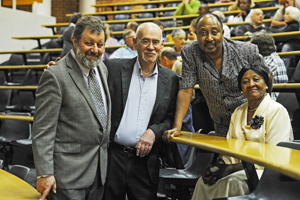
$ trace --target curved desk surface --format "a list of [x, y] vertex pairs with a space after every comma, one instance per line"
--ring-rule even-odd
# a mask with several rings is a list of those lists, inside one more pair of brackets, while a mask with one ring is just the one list
[[38, 200], [41, 196], [41, 194], [37, 192], [37, 190], [26, 182], [19, 178], [1, 169], [0, 170], [0, 200]]
[[34, 117], [32, 116], [25, 116], [9, 115], [4, 115], [0, 114], [0, 119], [16, 120], [25, 121], [33, 121]]
[[232, 138], [228, 139], [224, 137], [212, 136], [182, 131], [180, 137], [175, 137], [170, 141], [177, 143], [185, 144], [210, 151], [227, 155], [235, 157], [247, 162], [252, 163], [258, 164], [294, 178], [300, 181], [300, 151], [287, 148], [281, 147], [260, 143], [241, 140], [233, 139]]

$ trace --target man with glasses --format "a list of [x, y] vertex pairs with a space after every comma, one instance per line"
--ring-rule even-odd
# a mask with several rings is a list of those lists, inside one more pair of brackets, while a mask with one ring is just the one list
[[134, 47], [133, 39], [134, 39], [136, 34], [135, 33], [133, 30], [128, 30], [124, 32], [123, 37], [124, 40], [126, 45], [125, 47], [121, 47], [114, 52], [109, 58], [133, 58], [137, 56], [137, 52]]
[[109, 59], [105, 61], [109, 72], [108, 81], [110, 92], [112, 99], [112, 127], [110, 137], [110, 155], [107, 180], [104, 199], [109, 200], [115, 199], [124, 200], [127, 194], [129, 200], [151, 200], [156, 199], [159, 177], [159, 149], [163, 132], [171, 128], [173, 124], [179, 82], [179, 78], [176, 73], [164, 67], [160, 66], [157, 62], [157, 58], [160, 51], [163, 46], [162, 33], [160, 27], [153, 23], [142, 23], [137, 30], [136, 37], [133, 42], [138, 54], [137, 58], [129, 59]]
[[255, 33], [262, 31], [271, 32], [269, 28], [264, 26], [263, 22], [264, 16], [264, 14], [262, 10], [258, 9], [253, 9], [253, 11], [250, 16], [252, 21], [250, 24], [246, 24], [238, 26], [236, 29], [236, 36], [243, 36], [245, 35], [250, 36], [254, 34]]

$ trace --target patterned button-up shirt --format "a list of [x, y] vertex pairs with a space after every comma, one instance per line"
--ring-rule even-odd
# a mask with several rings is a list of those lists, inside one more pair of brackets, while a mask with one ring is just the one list
[[249, 43], [244, 42], [234, 41], [224, 38], [223, 43], [223, 48], [222, 73], [219, 73], [213, 62], [199, 46], [198, 41], [191, 42], [183, 47], [182, 52], [182, 58], [183, 62], [182, 71], [182, 78], [180, 82], [180, 89], [191, 88], [198, 84], [206, 100], [211, 116], [214, 121], [215, 130], [217, 135], [226, 136], [229, 127], [231, 115], [238, 106], [246, 102], [247, 100], [238, 88], [237, 76], [242, 67], [250, 63], [254, 65], [260, 56], [257, 46]]
[[[276, 52], [273, 52], [271, 55], [267, 56], [264, 57], [265, 62], [266, 64], [272, 72], [273, 74], [273, 83], [277, 84], [278, 83], [286, 83], [288, 82], [288, 78], [286, 68], [283, 61]], [[272, 92], [271, 94], [271, 98], [275, 101], [276, 101], [279, 95], [279, 92]]]

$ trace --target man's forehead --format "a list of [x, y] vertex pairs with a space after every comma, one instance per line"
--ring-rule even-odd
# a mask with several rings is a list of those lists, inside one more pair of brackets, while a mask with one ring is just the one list
[[221, 28], [221, 24], [220, 23], [216, 17], [209, 15], [211, 16], [205, 16], [201, 19], [200, 20], [198, 24], [198, 28], [205, 28], [206, 26], [219, 27]]

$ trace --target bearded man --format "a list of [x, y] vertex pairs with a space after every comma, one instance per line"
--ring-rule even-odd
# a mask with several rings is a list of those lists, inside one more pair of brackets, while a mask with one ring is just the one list
[[107, 161], [107, 152], [109, 140], [111, 111], [111, 103], [107, 81], [108, 72], [106, 66], [101, 62], [101, 58], [104, 48], [106, 34], [105, 26], [98, 18], [90, 16], [85, 16], [78, 20], [78, 21], [73, 33], [72, 40], [73, 47], [66, 56], [53, 66], [44, 72], [41, 78], [36, 94], [36, 111], [34, 120], [32, 137], [33, 143], [33, 148], [37, 177], [38, 175], [37, 189], [42, 195], [41, 199], [55, 200], [62, 199], [84, 199], [91, 200], [102, 199], [103, 187], [106, 179]]

